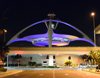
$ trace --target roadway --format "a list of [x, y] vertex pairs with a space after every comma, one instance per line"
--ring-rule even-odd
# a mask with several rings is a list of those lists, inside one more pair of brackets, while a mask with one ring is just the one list
[[67, 70], [24, 70], [23, 72], [8, 76], [4, 77], [1, 78], [100, 78], [100, 74], [97, 74], [83, 71], [79, 70], [73, 70], [69, 69]]

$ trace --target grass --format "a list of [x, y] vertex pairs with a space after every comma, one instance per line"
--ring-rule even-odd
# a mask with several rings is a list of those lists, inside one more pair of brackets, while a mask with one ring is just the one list
[[0, 68], [0, 72], [6, 72], [8, 70], [2, 67]]
[[46, 68], [58, 68], [60, 67], [52, 66], [46, 66]]

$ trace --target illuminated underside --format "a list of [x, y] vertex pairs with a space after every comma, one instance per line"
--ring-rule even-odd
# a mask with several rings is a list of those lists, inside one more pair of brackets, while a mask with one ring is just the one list
[[[64, 46], [69, 44], [69, 42], [80, 40], [78, 41], [85, 41], [92, 44], [93, 46], [97, 46], [91, 41], [92, 40], [88, 37], [81, 31], [75, 27], [67, 23], [57, 20], [52, 20], [52, 22], [57, 22], [62, 23], [74, 29], [83, 35], [83, 38], [80, 38], [76, 36], [70, 35], [59, 34], [53, 33], [52, 40], [52, 45], [60, 46]], [[44, 34], [32, 35], [21, 38], [18, 38], [18, 37], [22, 32], [31, 27], [40, 23], [45, 22], [49, 22], [49, 20], [42, 20], [44, 21], [37, 22], [25, 28], [14, 36], [7, 44], [7, 45], [17, 41], [25, 41], [32, 42], [32, 39], [37, 39], [42, 38], [40, 40], [43, 38], [46, 38], [46, 40], [45, 40], [41, 42], [41, 41], [37, 41], [37, 43], [32, 44], [38, 46], [43, 46], [48, 45], [48, 39], [47, 41], [48, 37], [48, 34], [46, 33]], [[59, 40], [54, 41], [53, 38], [55, 37], [62, 38], [59, 42]], [[60, 42], [64, 39], [68, 39], [68, 42]]]
[[[52, 45], [60, 46], [64, 46], [69, 44], [70, 40], [66, 38], [53, 37], [52, 40]], [[39, 38], [31, 39], [31, 40], [34, 46], [35, 45], [42, 46], [49, 45], [48, 42], [48, 38], [42, 37], [44, 38]]]
[[[69, 35], [59, 34], [53, 33], [52, 40], [52, 45], [61, 46], [65, 46], [69, 44], [70, 42], [79, 40], [80, 41], [85, 41], [91, 43], [93, 46], [94, 44], [94, 43], [86, 39], [82, 38], [78, 38], [77, 36]], [[48, 40], [48, 35], [46, 32], [46, 34], [32, 35], [21, 38], [13, 40], [13, 41], [10, 42], [12, 43], [18, 41], [25, 41], [32, 42], [33, 45], [38, 46], [44, 46], [49, 45]]]

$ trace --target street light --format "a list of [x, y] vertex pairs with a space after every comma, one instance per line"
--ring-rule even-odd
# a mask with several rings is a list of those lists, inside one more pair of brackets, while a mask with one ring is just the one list
[[4, 30], [4, 44], [5, 42], [5, 33], [7, 33], [7, 30], [6, 29], [2, 29]]
[[96, 45], [95, 33], [95, 13], [93, 12], [92, 11], [91, 16], [93, 16], [93, 28], [94, 30], [93, 29], [94, 33], [94, 44]]

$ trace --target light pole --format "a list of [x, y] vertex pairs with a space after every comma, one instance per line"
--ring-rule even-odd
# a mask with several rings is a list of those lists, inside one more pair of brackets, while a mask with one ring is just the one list
[[93, 12], [92, 11], [91, 16], [93, 16], [93, 25], [94, 37], [94, 43], [96, 46], [96, 42], [95, 31], [95, 13]]
[[5, 42], [5, 33], [7, 33], [7, 30], [5, 29], [3, 29], [4, 33], [4, 44]]

